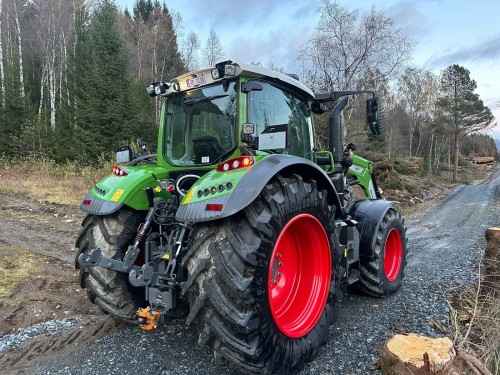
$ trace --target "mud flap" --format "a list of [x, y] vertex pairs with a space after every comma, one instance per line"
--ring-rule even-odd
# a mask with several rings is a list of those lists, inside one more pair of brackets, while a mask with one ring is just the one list
[[360, 234], [360, 258], [366, 261], [370, 261], [374, 259], [374, 252], [376, 240], [376, 236], [381, 222], [386, 213], [390, 208], [394, 208], [399, 211], [399, 202], [380, 200], [365, 200], [352, 202], [346, 209], [346, 214], [348, 215], [357, 222], [357, 227]]

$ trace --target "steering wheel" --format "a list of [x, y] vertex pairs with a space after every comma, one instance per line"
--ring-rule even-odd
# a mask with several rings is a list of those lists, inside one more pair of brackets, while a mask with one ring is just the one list
[[[187, 192], [192, 186], [200, 177], [201, 176], [191, 174], [187, 174], [182, 176], [177, 179], [175, 184], [175, 188], [179, 195], [183, 197], [185, 196]], [[192, 181], [192, 183], [185, 189], [183, 189], [183, 185], [186, 185], [188, 181]]]

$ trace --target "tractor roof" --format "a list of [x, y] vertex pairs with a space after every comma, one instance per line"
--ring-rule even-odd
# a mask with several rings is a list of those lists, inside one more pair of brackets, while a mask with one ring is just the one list
[[170, 87], [165, 94], [188, 90], [194, 88], [206, 86], [218, 81], [239, 76], [245, 76], [250, 78], [261, 79], [265, 81], [275, 82], [282, 85], [291, 90], [309, 99], [314, 99], [314, 93], [306, 86], [291, 76], [277, 71], [249, 64], [240, 64], [229, 61], [217, 64], [215, 68], [204, 69], [184, 74], [172, 80]]

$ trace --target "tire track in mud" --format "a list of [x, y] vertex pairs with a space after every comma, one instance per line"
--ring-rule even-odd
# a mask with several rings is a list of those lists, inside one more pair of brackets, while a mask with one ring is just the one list
[[[41, 272], [17, 283], [6, 302], [0, 302], [3, 317], [0, 321], [0, 333], [1, 337], [12, 336], [17, 342], [11, 343], [15, 349], [7, 350], [0, 354], [0, 373], [5, 374], [31, 374], [35, 372], [37, 360], [49, 355], [62, 355], [67, 351], [87, 342], [97, 340], [123, 328], [124, 324], [118, 324], [89, 301], [85, 293], [78, 284], [78, 271], [74, 270], [74, 260], [75, 254], [72, 250], [83, 216], [76, 207], [67, 206], [35, 201], [29, 198], [0, 195], [0, 245], [3, 249], [0, 256], [9, 256], [9, 248], [20, 248], [46, 257], [36, 259]], [[59, 332], [45, 332], [39, 329], [39, 333], [28, 334], [29, 339], [22, 341], [24, 331], [38, 325], [68, 319], [77, 316], [81, 317], [73, 328]]]
[[94, 341], [111, 334], [123, 328], [123, 324], [118, 324], [114, 321], [106, 316], [91, 316], [86, 318], [86, 321], [77, 321], [75, 327], [53, 336], [41, 336], [35, 337], [29, 340], [19, 349], [9, 351], [0, 358], [0, 367], [2, 370], [2, 374], [32, 374], [36, 372], [37, 362], [41, 357], [55, 354], [58, 356], [64, 356], [65, 351], [71, 350], [76, 346], [90, 341]]

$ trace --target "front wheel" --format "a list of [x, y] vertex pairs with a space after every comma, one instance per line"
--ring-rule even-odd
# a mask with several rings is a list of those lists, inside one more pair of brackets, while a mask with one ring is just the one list
[[224, 357], [243, 371], [268, 374], [291, 374], [300, 371], [306, 362], [311, 361], [317, 354], [319, 347], [327, 342], [329, 326], [333, 321], [335, 294], [339, 279], [337, 274], [339, 262], [337, 251], [331, 250], [334, 239], [334, 206], [328, 203], [326, 191], [318, 191], [314, 181], [305, 181], [298, 175], [286, 178], [279, 176], [268, 183], [258, 198], [243, 211], [231, 217], [210, 223], [196, 225], [191, 232], [192, 247], [183, 261], [189, 275], [184, 291], [191, 310], [187, 320], [195, 323], [200, 334], [200, 343], [209, 345], [218, 356]]
[[399, 212], [391, 207], [385, 214], [379, 226], [375, 241], [374, 258], [370, 261], [361, 261], [360, 266], [360, 277], [359, 286], [362, 291], [368, 294], [378, 297], [384, 297], [394, 293], [401, 287], [405, 269], [407, 252], [406, 245], [406, 231], [404, 227], [404, 222]]

